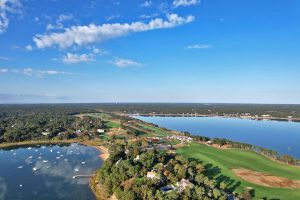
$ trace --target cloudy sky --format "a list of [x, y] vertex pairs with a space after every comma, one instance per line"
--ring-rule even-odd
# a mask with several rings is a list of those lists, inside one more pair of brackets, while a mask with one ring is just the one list
[[203, 102], [246, 103], [300, 103], [300, 2], [296, 0], [167, 0], [84, 0], [0, 0], [0, 103], [78, 102]]

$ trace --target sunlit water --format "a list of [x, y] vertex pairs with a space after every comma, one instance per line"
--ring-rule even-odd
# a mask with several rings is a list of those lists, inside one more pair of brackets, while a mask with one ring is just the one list
[[73, 175], [89, 175], [101, 166], [102, 162], [99, 157], [99, 151], [94, 148], [77, 144], [72, 144], [70, 145], [65, 145], [37, 146], [0, 150], [0, 200], [24, 200], [38, 200], [42, 199], [49, 200], [55, 200], [59, 199], [70, 200], [78, 199], [82, 200], [89, 199], [96, 199], [89, 187], [89, 178], [84, 178], [74, 179]]
[[136, 118], [159, 125], [159, 126], [178, 131], [187, 131], [195, 135], [201, 135], [211, 137], [225, 138], [240, 142], [244, 142], [275, 150], [280, 153], [292, 155], [300, 159], [300, 122], [267, 121], [249, 120], [245, 119], [214, 117], [147, 117], [137, 116]]

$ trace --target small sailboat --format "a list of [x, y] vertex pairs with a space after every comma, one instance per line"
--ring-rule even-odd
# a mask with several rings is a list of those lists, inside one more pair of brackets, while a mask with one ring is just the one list
[[29, 150], [30, 150], [33, 148], [31, 147], [26, 148]]
[[22, 169], [24, 167], [22, 166], [18, 166], [18, 169]]

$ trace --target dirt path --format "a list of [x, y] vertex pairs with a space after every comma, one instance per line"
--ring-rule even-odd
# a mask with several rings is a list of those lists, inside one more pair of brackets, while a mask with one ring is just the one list
[[286, 178], [276, 176], [266, 173], [258, 172], [246, 169], [232, 169], [233, 172], [239, 177], [246, 181], [259, 185], [268, 187], [287, 188], [300, 188], [300, 180], [290, 180]]

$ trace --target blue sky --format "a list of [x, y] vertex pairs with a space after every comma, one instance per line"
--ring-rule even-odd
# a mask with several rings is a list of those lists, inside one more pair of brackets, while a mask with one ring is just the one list
[[64, 0], [0, 0], [0, 103], [75, 102], [202, 102], [225, 103], [300, 103], [300, 1], [296, 0], [170, 0], [161, 1], [129, 0], [88, 0], [84, 1]]

